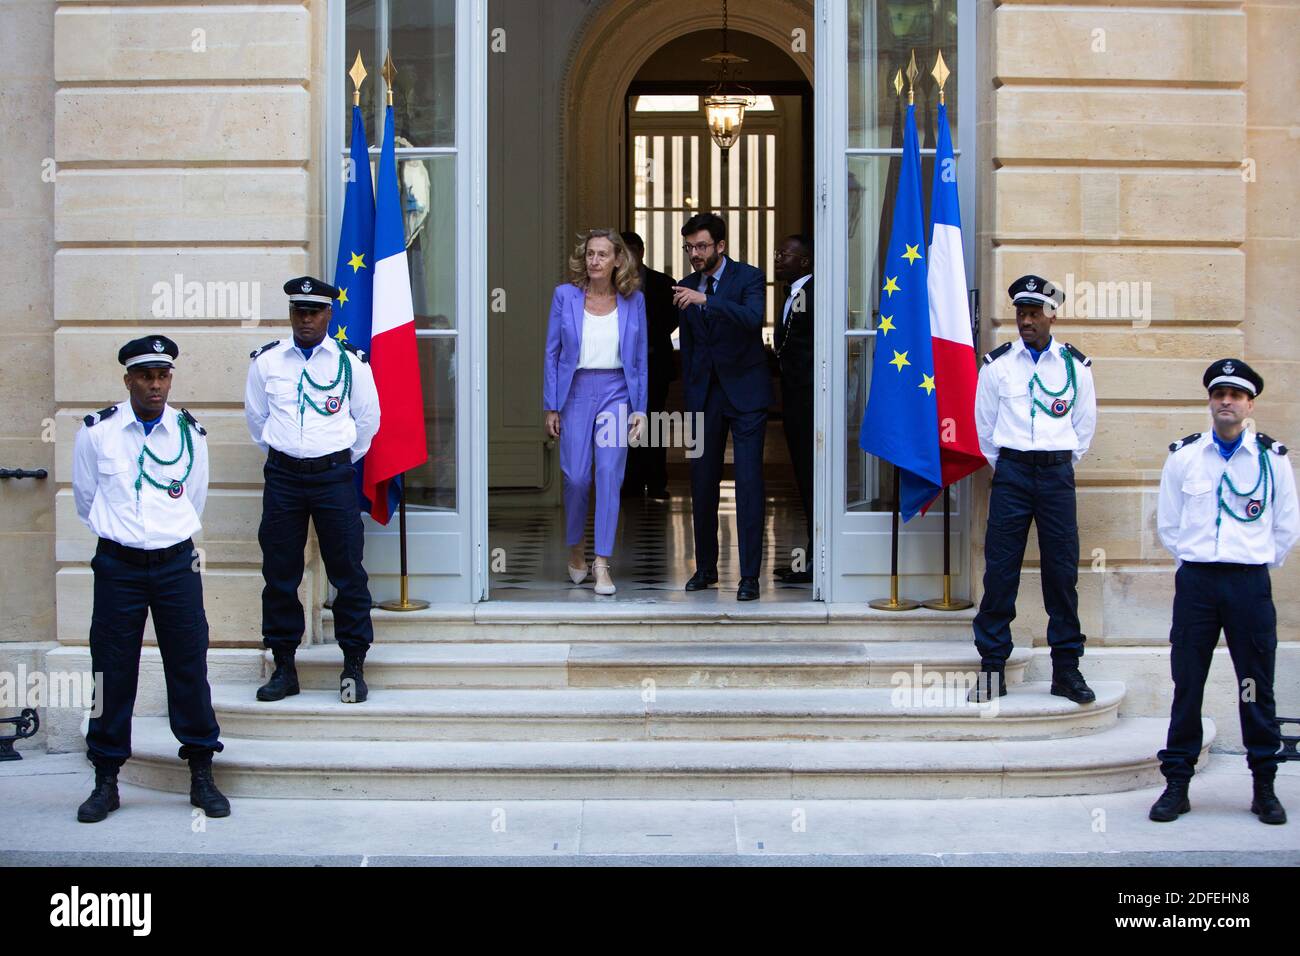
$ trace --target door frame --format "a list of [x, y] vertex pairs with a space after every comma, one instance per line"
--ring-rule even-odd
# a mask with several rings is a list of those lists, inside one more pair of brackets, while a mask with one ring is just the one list
[[[848, 436], [860, 423], [846, 421], [848, 293], [846, 280], [814, 284], [814, 314], [822, 319], [816, 323], [814, 353], [817, 387], [815, 392], [814, 521], [814, 597], [832, 603], [858, 603], [888, 594], [888, 545], [892, 515], [888, 512], [848, 512], [845, 503]], [[848, 149], [848, 20], [849, 0], [815, 0], [815, 95], [814, 99], [815, 243], [818, 273], [841, 277], [848, 276], [847, 220], [849, 155], [883, 151]], [[976, 0], [957, 0], [959, 58], [956, 89], [962, 108], [955, 137], [967, 282], [978, 281], [976, 213], [978, 206], [976, 87], [977, 67]], [[917, 599], [938, 596], [942, 587], [942, 507], [909, 521], [900, 535], [900, 577], [911, 576]], [[954, 487], [952, 557], [953, 595], [965, 594], [972, 588], [970, 535], [973, 483], [969, 477]], [[884, 573], [847, 573], [867, 540], [884, 543]], [[863, 338], [875, 336], [873, 330], [857, 333]], [[879, 565], [879, 552], [870, 559]]]
[[[417, 340], [452, 337], [456, 343], [456, 513], [408, 510], [408, 545], [413, 597], [429, 599], [436, 604], [477, 602], [487, 597], [487, 412], [483, 402], [486, 349], [487, 272], [487, 229], [485, 196], [487, 123], [487, 0], [456, 0], [455, 15], [455, 146], [399, 149], [397, 155], [456, 155], [456, 330], [417, 329]], [[343, 189], [333, 170], [333, 158], [345, 155], [346, 127], [342, 119], [350, 99], [346, 73], [346, 0], [329, 0], [327, 19], [326, 122], [321, 123], [320, 153], [327, 158], [319, 178], [320, 208], [324, 210], [322, 272], [335, 263]], [[394, 578], [397, 566], [397, 522], [381, 527], [365, 516], [367, 563], [372, 579]], [[433, 537], [453, 531], [459, 539], [457, 554], [448, 557]], [[367, 82], [379, 83], [379, 63], [369, 63]], [[432, 560], [446, 570], [432, 574], [423, 558]], [[371, 154], [378, 153], [379, 143], [371, 143]]]

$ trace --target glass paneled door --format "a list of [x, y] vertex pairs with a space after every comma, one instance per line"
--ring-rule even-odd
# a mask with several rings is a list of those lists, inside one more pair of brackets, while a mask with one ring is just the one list
[[[831, 278], [815, 285], [815, 315], [830, 317], [818, 322], [817, 361], [823, 383], [817, 394], [817, 418], [821, 431], [817, 469], [820, 597], [833, 602], [862, 602], [889, 595], [893, 466], [859, 450], [858, 437], [869, 394], [876, 337], [882, 259], [889, 241], [908, 89], [897, 95], [894, 82], [914, 54], [919, 72], [915, 86], [916, 115], [921, 147], [925, 214], [928, 225], [938, 91], [931, 72], [940, 50], [951, 73], [944, 89], [956, 152], [968, 278], [974, 276], [975, 197], [973, 96], [961, 99], [960, 90], [974, 88], [975, 1], [820, 0], [818, 7], [816, 106], [818, 200], [816, 238], [817, 274]], [[942, 595], [942, 502], [903, 525], [900, 541], [901, 596], [922, 600]], [[968, 593], [967, 481], [953, 487], [951, 552], [954, 595]]]
[[[335, 0], [331, 3], [329, 155], [347, 161], [353, 86], [345, 75], [359, 51], [369, 74], [360, 91], [373, 177], [383, 136], [386, 90], [380, 68], [390, 51], [394, 68], [394, 132], [424, 404], [429, 461], [406, 474], [408, 561], [411, 597], [438, 603], [467, 603], [484, 598], [483, 543], [486, 539], [485, 475], [486, 421], [480, 399], [486, 279], [486, 215], [482, 188], [486, 150], [486, 0]], [[365, 562], [376, 602], [399, 596], [399, 523], [396, 514], [386, 527], [366, 518]], [[343, 202], [343, 175], [327, 178], [328, 248], [324, 261], [334, 264]]]

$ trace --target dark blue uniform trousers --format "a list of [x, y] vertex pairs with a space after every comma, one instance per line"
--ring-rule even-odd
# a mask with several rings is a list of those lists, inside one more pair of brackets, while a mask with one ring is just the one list
[[303, 607], [297, 593], [303, 577], [309, 518], [314, 525], [329, 582], [338, 590], [332, 608], [336, 638], [343, 650], [364, 653], [374, 639], [370, 615], [372, 603], [363, 558], [364, 533], [357, 500], [354, 465], [347, 462], [336, 463], [317, 473], [297, 473], [268, 460], [264, 468], [265, 485], [262, 517], [258, 535], [263, 557], [264, 588], [262, 596], [264, 645], [273, 650], [294, 650], [300, 643], [306, 627]]
[[1036, 524], [1041, 558], [1041, 580], [1044, 606], [1049, 618], [1047, 635], [1054, 664], [1072, 665], [1083, 653], [1085, 638], [1079, 627], [1077, 588], [1079, 549], [1073, 464], [1069, 461], [1052, 465], [1035, 465], [999, 456], [993, 480], [985, 543], [984, 593], [974, 624], [975, 643], [983, 662], [1003, 664], [1010, 655], [1013, 647], [1010, 625], [1016, 615], [1015, 606], [1031, 520]]
[[137, 691], [140, 655], [147, 616], [151, 613], [164, 671], [171, 731], [182, 744], [178, 755], [184, 760], [222, 751], [219, 728], [212, 706], [206, 666], [209, 633], [204, 608], [201, 577], [192, 544], [167, 559], [138, 565], [100, 550], [93, 559], [94, 591], [90, 644], [98, 716], [91, 716], [87, 735], [88, 757], [98, 770], [114, 774], [131, 755], [131, 719]]
[[766, 409], [743, 412], [733, 407], [716, 377], [710, 383], [704, 407], [701, 453], [691, 464], [692, 516], [697, 571], [716, 571], [719, 551], [718, 535], [720, 490], [728, 431], [732, 434], [741, 577], [758, 577], [761, 569], [764, 514], [763, 452], [767, 417]]
[[1171, 670], [1175, 688], [1166, 748], [1158, 753], [1162, 772], [1167, 779], [1190, 780], [1203, 744], [1201, 713], [1204, 686], [1222, 629], [1238, 680], [1238, 710], [1248, 765], [1255, 776], [1272, 781], [1277, 771], [1281, 735], [1276, 722], [1273, 687], [1277, 641], [1275, 612], [1268, 569], [1265, 565], [1184, 562], [1176, 572], [1171, 641]]

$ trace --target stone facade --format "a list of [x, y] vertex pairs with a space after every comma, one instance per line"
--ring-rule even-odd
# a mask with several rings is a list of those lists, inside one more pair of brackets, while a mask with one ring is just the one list
[[[0, 112], [8, 135], [0, 159], [0, 274], [7, 293], [0, 307], [12, 359], [1, 386], [0, 465], [49, 468], [49, 480], [0, 483], [0, 669], [35, 666], [52, 647], [59, 668], [83, 665], [90, 610], [90, 535], [76, 518], [70, 491], [72, 438], [81, 415], [123, 396], [113, 353], [130, 328], [166, 330], [183, 349], [172, 400], [193, 408], [209, 431], [213, 471], [203, 539], [214, 672], [255, 674], [259, 639], [259, 457], [242, 423], [242, 389], [249, 350], [284, 333], [283, 276], [322, 270], [322, 171], [327, 9], [325, 3], [118, 7], [81, 0], [2, 0]], [[1300, 337], [1294, 318], [1300, 248], [1295, 87], [1300, 8], [1290, 2], [1184, 0], [1175, 8], [1106, 4], [1061, 6], [978, 0], [980, 214], [977, 232], [987, 348], [1015, 333], [1002, 289], [1027, 270], [1083, 283], [1150, 283], [1144, 315], [1065, 317], [1057, 332], [1094, 358], [1101, 419], [1093, 452], [1080, 472], [1081, 605], [1097, 674], [1129, 681], [1128, 707], [1156, 716], [1168, 710], [1166, 639], [1172, 568], [1155, 535], [1156, 488], [1168, 441], [1207, 426], [1200, 375], [1209, 358], [1238, 353], [1260, 370], [1270, 385], [1257, 410], [1261, 429], [1300, 443], [1300, 406], [1292, 399]], [[156, 316], [157, 284], [184, 281], [257, 284], [257, 315]], [[1300, 610], [1279, 599], [1281, 709], [1300, 710]], [[1226, 659], [1206, 700], [1229, 747], [1238, 734]], [[1043, 638], [1034, 568], [1025, 567], [1023, 624]], [[77, 748], [77, 719], [51, 721], [51, 747]], [[1294, 560], [1273, 579], [1280, 599], [1300, 582]], [[320, 576], [309, 572], [306, 586], [319, 636]], [[140, 712], [161, 713], [160, 696], [142, 691]]]

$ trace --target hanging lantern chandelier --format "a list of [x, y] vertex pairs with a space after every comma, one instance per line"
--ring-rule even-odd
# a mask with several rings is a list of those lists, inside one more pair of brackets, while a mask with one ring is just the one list
[[756, 99], [752, 91], [747, 87], [729, 82], [728, 71], [732, 67], [749, 61], [745, 58], [730, 52], [728, 46], [728, 19], [727, 0], [723, 0], [722, 51], [702, 60], [707, 63], [719, 64], [719, 81], [704, 98], [706, 118], [711, 137], [721, 150], [728, 150], [737, 140], [744, 122], [745, 110], [755, 105]]

